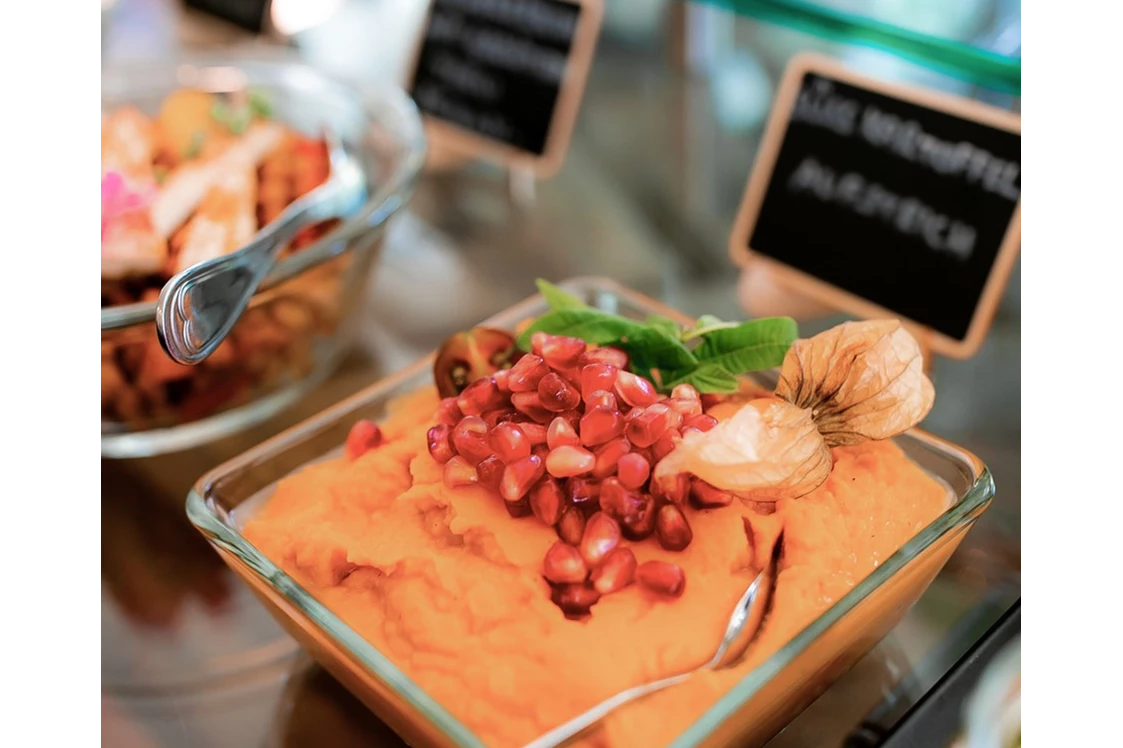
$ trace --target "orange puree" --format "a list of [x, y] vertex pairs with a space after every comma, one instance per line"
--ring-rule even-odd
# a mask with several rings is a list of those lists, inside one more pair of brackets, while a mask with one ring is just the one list
[[586, 621], [568, 621], [552, 602], [540, 569], [544, 554], [557, 535], [534, 518], [510, 519], [500, 499], [477, 487], [449, 489], [442, 483], [442, 470], [427, 453], [426, 430], [435, 420], [436, 392], [423, 391], [399, 400], [383, 426], [386, 443], [351, 463], [341, 459], [311, 466], [281, 482], [274, 496], [244, 530], [249, 540], [382, 652], [490, 746], [519, 746], [625, 687], [700, 665], [712, 655], [733, 605], [767, 554], [781, 526], [785, 529], [785, 545], [773, 608], [760, 638], [740, 666], [720, 673], [708, 673], [615, 713], [588, 741], [601, 746], [655, 746], [669, 743], [757, 664], [782, 646], [946, 508], [947, 493], [889, 441], [835, 449], [835, 466], [827, 482], [807, 497], [779, 502], [772, 514], [735, 503], [722, 509], [689, 512], [695, 539], [681, 554], [664, 551], [653, 538], [631, 545], [639, 561], [658, 558], [678, 563], [686, 572], [686, 590], [678, 600], [660, 600], [635, 585], [602, 598]]

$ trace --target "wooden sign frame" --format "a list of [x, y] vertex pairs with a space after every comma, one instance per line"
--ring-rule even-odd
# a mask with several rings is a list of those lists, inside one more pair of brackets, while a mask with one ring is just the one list
[[972, 100], [919, 88], [880, 81], [854, 72], [833, 59], [809, 53], [792, 58], [776, 93], [771, 111], [731, 234], [729, 248], [731, 258], [740, 267], [756, 262], [766, 265], [779, 282], [797, 292], [847, 313], [866, 318], [897, 317], [912, 328], [925, 328], [931, 351], [954, 358], [967, 359], [976, 354], [985, 339], [1020, 248], [1020, 195], [964, 339], [958, 340], [761, 253], [753, 251], [749, 244], [790, 120], [803, 79], [807, 73], [817, 73], [866, 90], [1020, 135], [1021, 120], [1018, 114]]
[[[498, 140], [491, 139], [455, 124], [421, 112], [430, 139], [455, 152], [478, 155], [505, 163], [516, 169], [530, 173], [540, 180], [554, 175], [564, 163], [592, 62], [604, 13], [604, 0], [557, 0], [580, 8], [563, 81], [560, 85], [543, 153], [538, 156]], [[416, 79], [420, 58], [431, 16], [433, 4], [430, 0], [418, 40], [413, 49], [406, 92], [412, 91]]]

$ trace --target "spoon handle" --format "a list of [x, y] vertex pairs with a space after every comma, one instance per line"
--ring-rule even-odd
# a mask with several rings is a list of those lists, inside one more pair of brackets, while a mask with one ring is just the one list
[[622, 705], [683, 682], [691, 677], [697, 670], [691, 671], [633, 687], [620, 692], [594, 706], [565, 723], [530, 742], [523, 748], [554, 748], [577, 736]]

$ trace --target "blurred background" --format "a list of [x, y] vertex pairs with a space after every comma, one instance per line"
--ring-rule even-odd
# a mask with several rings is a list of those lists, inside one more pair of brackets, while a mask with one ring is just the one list
[[[256, 427], [188, 451], [140, 459], [103, 459], [103, 592], [102, 625], [103, 744], [119, 746], [313, 745], [398, 745], [394, 737], [326, 675], [310, 664], [229, 575], [182, 515], [190, 483], [214, 465], [427, 353], [449, 335], [531, 294], [535, 277], [608, 276], [692, 314], [711, 313], [724, 318], [791, 312], [808, 335], [844, 319], [776, 289], [745, 283], [727, 256], [728, 236], [781, 72], [793, 54], [816, 49], [876, 78], [912, 82], [1018, 110], [1017, 88], [982, 87], [970, 64], [972, 51], [1020, 59], [1020, 4], [1015, 0], [823, 0], [813, 3], [610, 0], [570, 149], [560, 173], [538, 184], [490, 164], [451, 157], [431, 160], [408, 207], [391, 226], [359, 314], [358, 333], [334, 376], [293, 406]], [[921, 602], [890, 637], [774, 742], [774, 746], [854, 746], [891, 724], [935, 682], [1020, 595], [1020, 277], [1016, 267], [984, 349], [970, 361], [937, 361], [934, 373], [938, 399], [925, 427], [976, 452], [995, 474], [998, 498]], [[274, 0], [270, 3], [157, 0], [102, 0], [102, 68], [214, 52], [250, 58], [294, 58], [358, 83], [407, 83], [411, 57], [427, 7], [421, 0]], [[902, 29], [914, 38], [958, 45], [966, 65], [938, 68], [860, 43], [855, 27]], [[816, 23], [817, 7], [851, 24]]]

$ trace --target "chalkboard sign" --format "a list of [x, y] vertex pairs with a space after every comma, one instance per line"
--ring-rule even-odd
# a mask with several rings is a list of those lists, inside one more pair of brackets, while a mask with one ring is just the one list
[[934, 351], [961, 358], [972, 356], [984, 340], [1020, 245], [1020, 119], [1016, 114], [969, 100], [866, 79], [818, 56], [802, 56], [791, 63], [779, 90], [731, 239], [731, 254], [739, 263], [754, 259], [768, 262], [785, 284], [844, 311], [866, 317], [895, 316], [931, 331], [930, 344]]
[[539, 176], [548, 176], [561, 166], [569, 142], [603, 15], [602, 0], [432, 0], [416, 57], [410, 93], [438, 137], [463, 150], [480, 153], [525, 166]]
[[185, 0], [186, 7], [192, 8], [219, 18], [254, 33], [261, 33], [267, 26], [266, 15], [270, 5], [270, 0]]

